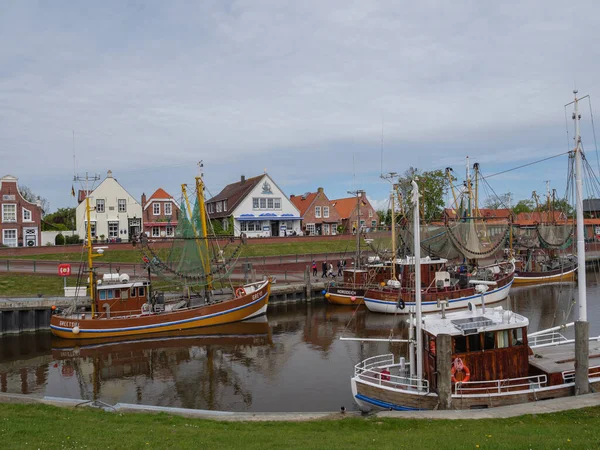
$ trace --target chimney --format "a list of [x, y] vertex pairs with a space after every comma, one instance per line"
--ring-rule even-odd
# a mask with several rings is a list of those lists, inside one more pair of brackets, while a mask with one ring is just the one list
[[323, 193], [324, 189], [321, 187], [318, 188], [318, 193]]
[[246, 180], [245, 175], [241, 175], [241, 184], [245, 183]]
[[292, 194], [290, 195], [290, 199], [294, 198], [295, 196], [296, 195]]
[[141, 204], [142, 208], [144, 208], [146, 204], [146, 200], [147, 201], [145, 193], [143, 193], [141, 197]]
[[108, 170], [107, 174], [107, 178], [113, 178], [112, 171], [110, 170]]

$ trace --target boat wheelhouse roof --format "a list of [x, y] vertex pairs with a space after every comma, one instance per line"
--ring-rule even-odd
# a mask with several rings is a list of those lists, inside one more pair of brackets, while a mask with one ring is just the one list
[[447, 334], [452, 336], [474, 334], [483, 331], [497, 331], [523, 327], [528, 326], [529, 322], [527, 318], [509, 310], [505, 310], [501, 306], [493, 308], [487, 307], [484, 314], [481, 308], [473, 308], [473, 311], [462, 311], [451, 313], [446, 313], [446, 317], [443, 319], [441, 313], [424, 317], [422, 329], [435, 336], [442, 334]]
[[125, 288], [129, 288], [143, 286], [147, 286], [151, 283], [147, 280], [140, 280], [124, 283], [114, 283], [106, 282], [97, 285], [97, 289], [100, 290]]
[[[441, 264], [446, 264], [449, 260], [442, 258], [432, 258], [428, 256], [420, 258], [420, 265]], [[407, 256], [406, 258], [398, 259], [394, 260], [396, 265], [408, 265], [415, 266], [415, 256]]]

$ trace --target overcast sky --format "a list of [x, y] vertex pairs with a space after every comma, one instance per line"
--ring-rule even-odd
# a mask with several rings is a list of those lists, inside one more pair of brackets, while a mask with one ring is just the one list
[[[310, 1], [124, 1], [82, 2], [7, 0], [0, 3], [0, 175], [11, 174], [49, 201], [52, 209], [75, 205], [70, 193], [73, 175], [73, 129], [75, 133], [76, 173], [105, 174], [108, 169], [136, 199], [161, 187], [178, 197], [180, 183], [193, 183], [196, 162], [202, 158], [207, 185], [213, 195], [243, 174], [249, 177], [267, 171], [288, 195], [312, 191], [321, 185], [330, 198], [344, 197], [352, 188], [363, 188], [378, 205], [387, 197], [390, 186], [379, 178], [381, 171], [402, 173], [412, 165], [426, 171], [450, 166], [462, 177], [467, 154], [487, 175], [568, 150], [564, 106], [571, 101], [575, 84], [582, 95], [590, 93], [593, 107], [600, 112], [600, 41], [598, 1], [491, 2], [473, 1], [431, 2]], [[496, 193], [512, 192], [517, 199], [530, 197], [531, 190], [545, 191], [545, 179], [561, 193], [565, 190], [567, 158], [563, 158], [489, 179]], [[594, 169], [598, 168], [587, 100], [582, 104], [584, 145]], [[383, 125], [383, 162], [380, 152]]]

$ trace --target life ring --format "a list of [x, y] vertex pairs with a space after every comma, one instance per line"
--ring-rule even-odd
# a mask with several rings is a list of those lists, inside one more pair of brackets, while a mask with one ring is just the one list
[[375, 269], [371, 269], [370, 271], [369, 269], [369, 273], [370, 277], [375, 277], [376, 273], [376, 270]]
[[[464, 364], [460, 358], [457, 358], [452, 366], [451, 373], [451, 381], [454, 383], [459, 383], [457, 382], [464, 383], [470, 381], [470, 371], [468, 367]], [[464, 372], [464, 376], [462, 380], [458, 381], [455, 377], [455, 372]]]
[[240, 287], [236, 289], [235, 292], [236, 297], [240, 297], [246, 295], [246, 292], [244, 288]]
[[399, 300], [398, 298], [397, 306], [399, 309], [404, 310], [406, 305], [405, 306], [405, 302], [401, 297]]
[[141, 312], [143, 315], [146, 314], [150, 313], [151, 309], [151, 308], [150, 304], [146, 303], [143, 303], [141, 307]]

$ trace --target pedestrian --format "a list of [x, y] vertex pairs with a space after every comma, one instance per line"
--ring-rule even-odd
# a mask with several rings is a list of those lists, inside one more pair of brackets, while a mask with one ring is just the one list
[[321, 278], [325, 278], [327, 275], [328, 266], [326, 261], [325, 260], [322, 264], [322, 274]]
[[312, 263], [312, 270], [313, 276], [315, 276], [316, 277], [318, 273], [317, 269], [317, 265], [315, 260], [313, 260]]
[[328, 276], [335, 277], [333, 269], [333, 265], [330, 263], [329, 262], [328, 271]]
[[337, 264], [337, 276], [342, 276], [343, 274], [343, 270], [342, 272], [343, 265], [342, 260], [339, 260]]

